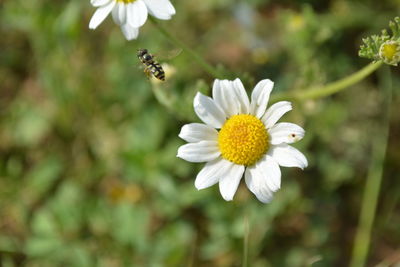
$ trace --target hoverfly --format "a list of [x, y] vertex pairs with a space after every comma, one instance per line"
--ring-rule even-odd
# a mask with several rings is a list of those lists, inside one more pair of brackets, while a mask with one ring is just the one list
[[138, 49], [137, 56], [141, 62], [144, 66], [144, 71], [147, 76], [147, 77], [151, 77], [151, 75], [162, 81], [165, 81], [165, 73], [162, 67], [159, 62], [156, 61], [153, 55], [149, 53], [147, 49]]

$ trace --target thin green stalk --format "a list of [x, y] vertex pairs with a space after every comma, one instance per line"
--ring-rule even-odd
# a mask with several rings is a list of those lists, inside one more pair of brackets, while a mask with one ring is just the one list
[[248, 267], [248, 257], [249, 245], [248, 247], [249, 239], [249, 222], [248, 213], [246, 213], [244, 217], [244, 229], [243, 248], [243, 254], [242, 267]]
[[277, 94], [271, 98], [273, 102], [284, 100], [295, 100], [299, 101], [303, 100], [320, 98], [331, 95], [343, 90], [356, 83], [360, 81], [372, 73], [376, 70], [382, 65], [381, 61], [371, 63], [358, 71], [344, 78], [326, 85], [324, 86], [313, 87], [308, 89], [300, 90], [289, 93]]
[[384, 105], [385, 115], [378, 134], [373, 142], [373, 146], [371, 162], [367, 177], [366, 184], [364, 190], [361, 211], [353, 248], [350, 267], [358, 267], [365, 266], [367, 259], [371, 236], [371, 232], [375, 217], [377, 204], [378, 200], [383, 173], [385, 157], [388, 141], [390, 117], [390, 110], [392, 94], [392, 90], [391, 85], [386, 85], [387, 91]]
[[179, 47], [184, 51], [190, 55], [202, 68], [212, 76], [215, 78], [223, 78], [223, 75], [214, 67], [205, 61], [198, 53], [183, 42], [179, 39], [174, 36], [164, 27], [156, 20], [150, 16], [149, 18], [152, 22], [163, 35], [178, 47]]

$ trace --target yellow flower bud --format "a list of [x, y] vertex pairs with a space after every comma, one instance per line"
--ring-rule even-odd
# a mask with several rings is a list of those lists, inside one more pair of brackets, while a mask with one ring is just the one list
[[384, 63], [396, 66], [400, 61], [400, 42], [391, 40], [384, 42], [380, 47], [379, 52], [379, 56], [384, 62]]

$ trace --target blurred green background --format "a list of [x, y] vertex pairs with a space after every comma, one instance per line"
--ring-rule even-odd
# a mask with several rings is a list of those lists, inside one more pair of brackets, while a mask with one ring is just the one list
[[[139, 48], [147, 48], [154, 53], [177, 49], [149, 20], [142, 29], [138, 39], [128, 43], [110, 17], [93, 32], [87, 27], [94, 10], [89, 1], [1, 0], [0, 7], [0, 266], [240, 266], [243, 258], [244, 215], [249, 216], [249, 266], [347, 266], [350, 260], [366, 179], [373, 163], [371, 157], [372, 147], [387, 128], [384, 118], [388, 106], [387, 91], [393, 89], [388, 144], [376, 217], [372, 234], [367, 266], [398, 261], [400, 257], [400, 166], [399, 69], [385, 66], [363, 81], [338, 94], [322, 99], [294, 103], [294, 110], [283, 119], [301, 125], [306, 129], [306, 137], [295, 146], [304, 152], [310, 163], [305, 171], [292, 168], [282, 168], [282, 187], [271, 204], [261, 204], [242, 183], [233, 202], [224, 202], [216, 186], [197, 192], [193, 180], [203, 164], [191, 164], [175, 157], [177, 148], [184, 143], [177, 136], [183, 124], [197, 120], [192, 109], [193, 97], [198, 90], [208, 94], [214, 78], [204, 72], [185, 52], [168, 61], [167, 81], [163, 84], [150, 82], [139, 67], [135, 52]], [[172, 1], [178, 13], [169, 21], [160, 23], [226, 74], [226, 78], [241, 78], [249, 92], [260, 79], [269, 78], [275, 82], [274, 92], [288, 92], [327, 83], [348, 75], [370, 62], [356, 56], [362, 38], [381, 31], [400, 11], [400, 0], [364, 1], [320, 0], [296, 1], [234, 0]]]

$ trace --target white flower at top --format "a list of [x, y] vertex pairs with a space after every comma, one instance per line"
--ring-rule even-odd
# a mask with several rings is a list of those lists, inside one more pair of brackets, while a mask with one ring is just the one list
[[289, 145], [303, 138], [305, 132], [301, 127], [293, 123], [277, 122], [284, 114], [292, 109], [291, 103], [286, 101], [278, 102], [266, 109], [273, 86], [273, 82], [267, 79], [259, 82], [253, 90], [250, 102], [241, 80], [237, 79], [233, 81], [223, 80], [215, 80], [212, 91], [213, 99], [198, 92], [194, 100], [194, 109], [197, 115], [204, 123], [192, 123], [183, 126], [179, 135], [183, 139], [189, 143], [181, 146], [178, 150], [177, 156], [191, 162], [207, 162], [203, 169], [197, 175], [195, 185], [198, 190], [206, 188], [218, 183], [221, 195], [225, 200], [229, 201], [233, 199], [241, 179], [244, 174], [247, 187], [262, 202], [266, 203], [272, 201], [273, 193], [279, 189], [281, 184], [281, 175], [280, 166], [305, 168], [308, 164], [306, 157], [297, 149]]
[[175, 9], [169, 0], [91, 0], [91, 4], [98, 8], [90, 20], [89, 27], [91, 29], [96, 29], [111, 12], [114, 22], [120, 26], [123, 33], [127, 40], [137, 39], [140, 27], [146, 22], [148, 14], [149, 14], [159, 19], [168, 20], [175, 14]]

